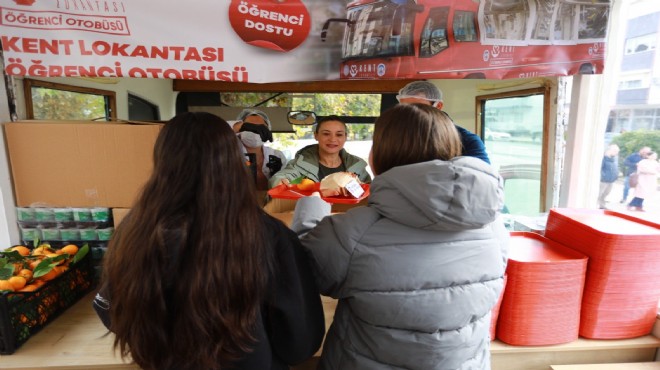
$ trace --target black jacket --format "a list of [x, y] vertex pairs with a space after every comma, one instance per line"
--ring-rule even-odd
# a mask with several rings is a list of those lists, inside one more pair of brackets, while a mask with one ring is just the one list
[[[264, 214], [265, 222], [269, 238], [274, 248], [275, 272], [265, 300], [261, 309], [261, 319], [257, 324], [257, 343], [254, 350], [232, 368], [244, 370], [273, 370], [288, 369], [290, 365], [298, 364], [309, 358], [319, 349], [325, 333], [325, 322], [321, 300], [301, 245], [296, 235], [279, 220]], [[93, 307], [106, 327], [110, 327], [109, 307], [112, 303], [106, 288], [102, 285], [93, 302]]]

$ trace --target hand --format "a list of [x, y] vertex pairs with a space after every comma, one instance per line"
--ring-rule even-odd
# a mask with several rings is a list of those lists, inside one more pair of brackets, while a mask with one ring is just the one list
[[288, 179], [285, 178], [281, 180], [281, 184], [286, 186], [288, 188], [292, 187], [291, 186], [291, 185]]

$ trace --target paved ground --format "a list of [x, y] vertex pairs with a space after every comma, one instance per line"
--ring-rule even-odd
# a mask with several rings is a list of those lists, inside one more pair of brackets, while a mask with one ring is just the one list
[[[627, 211], [627, 203], [622, 204], [620, 203], [623, 193], [623, 180], [621, 177], [615, 184], [610, 194], [607, 199], [607, 208], [616, 211], [628, 213], [644, 218], [648, 218], [656, 220], [660, 220], [660, 190], [655, 192], [655, 193], [650, 199], [645, 199], [644, 204], [645, 212]], [[628, 202], [634, 197], [634, 189], [631, 189], [627, 201]]]

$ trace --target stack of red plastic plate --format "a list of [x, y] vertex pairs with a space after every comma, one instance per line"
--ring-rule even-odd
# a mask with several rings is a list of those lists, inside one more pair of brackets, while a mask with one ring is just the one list
[[587, 263], [587, 256], [538, 234], [529, 232], [512, 232], [509, 250], [509, 260], [507, 268], [507, 284], [500, 310], [497, 325], [497, 338], [506, 343], [514, 345], [547, 345], [565, 343], [577, 340], [579, 331], [580, 307]]
[[496, 328], [500, 310], [501, 304], [504, 294], [506, 288], [507, 278], [506, 273], [503, 278], [503, 288], [501, 292], [498, 300], [496, 304], [491, 311], [491, 316], [490, 335], [491, 341], [495, 340], [496, 334]]
[[589, 260], [582, 304], [580, 331], [581, 336], [594, 339], [618, 339], [631, 338], [649, 334], [655, 322], [660, 291], [660, 224], [625, 214], [606, 210], [566, 209], [552, 209], [549, 214], [546, 226], [545, 236], [589, 256]]

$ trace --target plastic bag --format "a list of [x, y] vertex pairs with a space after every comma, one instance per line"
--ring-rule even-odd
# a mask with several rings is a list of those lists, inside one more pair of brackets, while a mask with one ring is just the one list
[[629, 179], [629, 187], [633, 188], [637, 186], [638, 184], [639, 176], [638, 172], [633, 172], [635, 173], [630, 174]]

